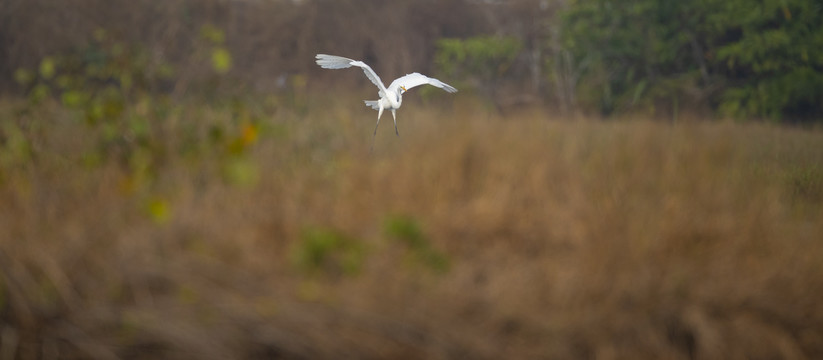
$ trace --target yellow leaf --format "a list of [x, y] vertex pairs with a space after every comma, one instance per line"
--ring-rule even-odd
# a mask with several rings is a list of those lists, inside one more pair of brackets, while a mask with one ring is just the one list
[[238, 157], [230, 160], [225, 164], [223, 170], [226, 178], [231, 184], [242, 186], [253, 186], [259, 181], [259, 173], [257, 164], [250, 160], [242, 157]]
[[95, 40], [99, 42], [101, 42], [106, 39], [107, 33], [107, 31], [103, 28], [98, 28], [94, 31], [93, 35]]
[[150, 216], [156, 223], [161, 224], [168, 222], [171, 216], [170, 205], [165, 199], [156, 198], [149, 201], [148, 208], [148, 212]]
[[258, 135], [258, 127], [253, 124], [248, 123], [243, 126], [241, 134], [241, 139], [244, 145], [249, 145], [253, 144], [256, 140]]
[[219, 47], [212, 50], [212, 64], [215, 70], [219, 73], [224, 73], [228, 71], [231, 67], [232, 60], [230, 52], [226, 49], [222, 47]]
[[54, 76], [55, 72], [55, 62], [53, 58], [49, 57], [45, 57], [41, 62], [39, 68], [41, 76], [45, 79], [49, 79]]
[[71, 108], [77, 107], [81, 105], [85, 102], [85, 94], [79, 91], [75, 90], [65, 91], [61, 96], [61, 99], [64, 105]]
[[215, 44], [221, 44], [224, 42], [225, 36], [224, 32], [219, 28], [213, 25], [208, 24], [201, 27], [201, 36]]

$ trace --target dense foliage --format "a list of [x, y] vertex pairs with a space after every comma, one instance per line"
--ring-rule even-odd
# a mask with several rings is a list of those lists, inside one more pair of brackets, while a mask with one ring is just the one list
[[820, 117], [823, 112], [823, 24], [823, 4], [814, 0], [797, 0], [731, 1], [709, 0], [678, 2], [647, 0], [620, 2], [605, 0], [580, 0], [572, 3], [564, 15], [563, 35], [564, 45], [574, 54], [577, 66], [583, 67], [584, 75], [579, 89], [582, 99], [598, 106], [604, 113], [644, 105], [668, 103], [675, 107], [683, 101], [707, 104], [726, 116], [783, 119]]

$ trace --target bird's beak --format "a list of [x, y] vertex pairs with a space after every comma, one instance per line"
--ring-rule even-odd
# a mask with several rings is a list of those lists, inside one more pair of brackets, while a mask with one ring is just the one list
[[406, 87], [404, 86], [399, 87], [403, 90], [403, 92], [407, 91]]

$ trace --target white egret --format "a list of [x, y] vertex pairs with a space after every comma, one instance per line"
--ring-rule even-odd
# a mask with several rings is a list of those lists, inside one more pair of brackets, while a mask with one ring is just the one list
[[421, 85], [428, 84], [442, 89], [453, 94], [457, 89], [436, 79], [428, 77], [419, 73], [411, 73], [396, 79], [386, 88], [381, 80], [371, 67], [363, 62], [343, 57], [323, 54], [316, 54], [317, 64], [323, 68], [330, 69], [339, 69], [348, 68], [354, 66], [362, 68], [369, 80], [377, 86], [379, 90], [378, 94], [380, 98], [376, 101], [364, 100], [366, 105], [378, 111], [378, 117], [373, 136], [373, 142], [384, 109], [391, 110], [394, 122], [396, 134], [399, 136], [396, 121], [396, 110], [402, 105], [402, 94], [409, 89]]

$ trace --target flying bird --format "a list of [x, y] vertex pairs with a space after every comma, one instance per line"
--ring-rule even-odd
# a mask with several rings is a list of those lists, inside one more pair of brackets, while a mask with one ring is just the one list
[[428, 77], [417, 72], [406, 75], [396, 79], [387, 87], [383, 84], [381, 80], [371, 67], [363, 62], [343, 57], [323, 54], [316, 54], [316, 62], [320, 67], [328, 69], [339, 69], [348, 68], [354, 66], [362, 68], [368, 79], [378, 87], [379, 100], [364, 100], [366, 106], [370, 107], [378, 111], [378, 117], [373, 136], [373, 143], [383, 110], [391, 110], [393, 118], [396, 133], [399, 137], [396, 121], [396, 110], [402, 105], [402, 94], [412, 88], [421, 85], [428, 84], [445, 90], [450, 93], [457, 92], [457, 89], [437, 79]]

